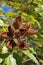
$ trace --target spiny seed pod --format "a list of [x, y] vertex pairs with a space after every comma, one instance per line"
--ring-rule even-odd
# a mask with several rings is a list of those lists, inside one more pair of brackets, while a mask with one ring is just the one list
[[21, 43], [19, 47], [24, 50], [27, 50], [29, 47], [29, 45], [25, 43]]
[[14, 26], [15, 29], [19, 29], [20, 25], [18, 22], [14, 22], [13, 26]]
[[15, 38], [12, 40], [17, 44], [15, 45], [19, 45], [19, 41]]
[[35, 34], [39, 31], [34, 29], [30, 29], [24, 34], [28, 36], [29, 35], [30, 36]]
[[31, 24], [32, 23], [28, 22], [23, 26], [23, 28], [28, 29], [29, 29]]
[[22, 21], [22, 19], [20, 15], [15, 18], [15, 22], [17, 22], [21, 23]]
[[4, 32], [1, 34], [1, 38], [4, 39], [8, 39], [10, 37], [6, 34], [9, 32]]
[[24, 27], [23, 29], [19, 29], [19, 30], [21, 34], [21, 36], [27, 31]]
[[21, 35], [20, 31], [19, 30], [19, 29], [15, 31], [15, 35], [16, 37], [20, 37]]
[[7, 47], [10, 49], [12, 49], [12, 42], [11, 44], [9, 40], [7, 43]]
[[16, 47], [16, 42], [15, 44], [14, 40], [10, 40], [9, 42], [8, 40], [7, 46], [9, 49], [13, 49], [14, 47], [15, 45]]
[[30, 45], [26, 44], [26, 40], [25, 39], [21, 39], [20, 42], [19, 46], [20, 48], [25, 50], [29, 48], [29, 46]]
[[20, 43], [26, 42], [26, 39], [20, 39]]
[[14, 31], [15, 31], [14, 27], [11, 25], [12, 26], [8, 26], [8, 30], [10, 34], [14, 35]]
[[13, 24], [13, 25], [15, 29], [19, 29], [21, 22], [22, 24], [22, 20], [21, 16], [17, 16]]
[[13, 34], [10, 32], [9, 32], [6, 34], [10, 37], [8, 38], [13, 37]]

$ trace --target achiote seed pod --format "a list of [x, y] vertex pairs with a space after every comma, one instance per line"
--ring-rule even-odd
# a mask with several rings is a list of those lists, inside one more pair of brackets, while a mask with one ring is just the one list
[[23, 38], [20, 42], [20, 43], [19, 47], [24, 50], [27, 50], [29, 48], [29, 44], [26, 44], [26, 40], [24, 39]]
[[29, 48], [29, 44], [23, 43], [19, 46], [19, 47], [24, 50], [27, 50]]
[[14, 27], [11, 25], [8, 27], [8, 30], [11, 36], [12, 35], [13, 36], [15, 31]]
[[9, 32], [5, 32], [1, 33], [0, 37], [3, 39], [8, 39], [10, 37], [6, 34]]
[[[30, 28], [30, 26], [31, 25], [30, 22], [27, 22], [26, 24], [23, 25], [20, 24], [22, 23], [22, 19], [21, 16], [18, 16], [15, 19], [14, 23], [12, 25], [8, 26], [8, 31], [7, 32], [0, 33], [0, 39], [5, 39], [8, 40], [7, 42], [7, 46], [9, 49], [13, 49], [15, 46], [18, 46], [20, 48], [24, 50], [27, 50], [29, 48], [30, 45], [29, 44], [28, 45], [26, 39], [24, 38], [25, 36], [31, 36], [35, 34], [38, 32], [38, 30], [32, 29]], [[23, 37], [21, 38], [21, 37]], [[8, 39], [9, 39], [9, 40]]]
[[20, 15], [15, 18], [15, 22], [22, 23], [22, 19]]
[[15, 40], [10, 40], [9, 42], [8, 40], [7, 46], [9, 49], [13, 49], [16, 45], [17, 44], [13, 41]]
[[19, 30], [18, 28], [15, 32], [15, 36], [18, 37], [22, 36], [21, 35], [20, 31]]
[[19, 45], [19, 41], [15, 38], [13, 40], [12, 38], [9, 42], [8, 40], [7, 47], [11, 49], [12, 49], [16, 46]]
[[15, 19], [15, 20], [13, 24], [13, 25], [15, 29], [19, 29], [21, 22], [22, 24], [22, 20], [21, 16], [17, 16]]
[[25, 34], [24, 33], [28, 30], [24, 28], [20, 29], [19, 30], [21, 34], [21, 36]]
[[15, 38], [13, 39], [17, 46], [18, 44], [19, 46], [19, 41]]
[[28, 29], [26, 33], [23, 35], [30, 36], [35, 34], [39, 31], [38, 30], [32, 29]]
[[28, 22], [23, 26], [23, 28], [28, 29], [29, 29], [31, 24], [32, 23]]

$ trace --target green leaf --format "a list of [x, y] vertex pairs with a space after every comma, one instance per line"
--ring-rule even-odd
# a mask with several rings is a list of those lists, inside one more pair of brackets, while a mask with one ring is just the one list
[[1, 54], [2, 53], [8, 53], [8, 48], [5, 46], [3, 46]]
[[14, 59], [12, 54], [10, 54], [5, 60], [4, 64], [9, 65], [17, 65], [16, 62], [16, 60]]
[[31, 15], [29, 15], [29, 19], [30, 18], [32, 24], [36, 24], [35, 23], [38, 25], [39, 29], [41, 29], [41, 25], [40, 25], [39, 21], [38, 21]]
[[6, 58], [4, 63], [7, 65], [11, 65], [11, 62], [9, 57]]
[[22, 50], [23, 54], [24, 54], [32, 60], [34, 61], [32, 62], [36, 62], [34, 63], [39, 64], [37, 59], [36, 58], [33, 54], [28, 51], [30, 50]]
[[1, 57], [0, 59], [0, 63], [2, 63], [3, 59]]
[[0, 53], [0, 58], [4, 58], [8, 57], [10, 53], [3, 53], [5, 54]]
[[32, 51], [33, 54], [36, 54], [36, 51], [32, 48], [34, 47], [30, 47], [29, 50]]
[[13, 57], [16, 59], [17, 65], [22, 65], [22, 60], [20, 56], [16, 53], [13, 53]]
[[3, 26], [4, 24], [3, 20], [0, 20], [0, 26]]

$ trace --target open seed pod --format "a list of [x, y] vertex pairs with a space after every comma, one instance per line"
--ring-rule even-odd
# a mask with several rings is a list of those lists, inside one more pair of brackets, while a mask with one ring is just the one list
[[15, 36], [18, 37], [22, 36], [21, 35], [20, 31], [19, 30], [18, 28], [15, 32]]
[[15, 30], [13, 26], [14, 25], [10, 25], [8, 28], [9, 33], [12, 37], [14, 34]]
[[19, 47], [24, 50], [27, 50], [29, 47], [29, 45], [24, 43], [22, 43]]
[[9, 40], [7, 44], [7, 47], [11, 49], [15, 48], [14, 47], [19, 45], [19, 41], [15, 38], [10, 40]]
[[0, 38], [4, 39], [8, 39], [10, 37], [6, 34], [8, 34], [8, 32], [3, 32], [2, 34], [1, 32]]
[[19, 30], [21, 34], [21, 36], [28, 30], [24, 28], [20, 29]]
[[13, 25], [15, 29], [19, 29], [20, 26], [22, 22], [22, 20], [21, 16], [17, 16], [15, 19], [14, 23], [13, 24]]
[[19, 47], [24, 50], [26, 50], [30, 47], [28, 46], [30, 45], [26, 44], [26, 40], [25, 39], [21, 39], [23, 40], [20, 40], [20, 44]]
[[22, 21], [22, 19], [20, 15], [15, 18], [15, 22], [17, 22], [21, 23]]
[[39, 31], [38, 30], [32, 29], [28, 29], [26, 33], [23, 35], [30, 36], [35, 34]]
[[23, 26], [23, 28], [28, 29], [29, 29], [31, 24], [32, 23], [28, 22]]

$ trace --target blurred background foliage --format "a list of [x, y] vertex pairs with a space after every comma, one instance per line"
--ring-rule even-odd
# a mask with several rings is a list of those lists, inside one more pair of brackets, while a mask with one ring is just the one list
[[22, 19], [23, 19], [23, 23], [30, 22], [31, 22], [32, 26], [31, 27], [35, 29], [38, 29], [38, 33], [37, 34], [30, 37], [26, 37], [27, 42], [32, 46], [29, 48], [30, 49], [25, 51], [18, 48], [18, 47], [13, 49], [11, 52], [6, 46], [6, 43], [4, 41], [6, 40], [2, 41], [0, 39], [0, 65], [43, 65], [43, 0], [0, 0], [0, 32], [6, 31], [9, 25], [12, 24], [14, 20], [17, 15], [21, 15]]

